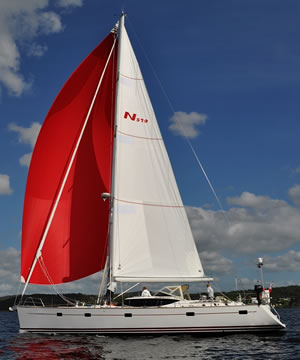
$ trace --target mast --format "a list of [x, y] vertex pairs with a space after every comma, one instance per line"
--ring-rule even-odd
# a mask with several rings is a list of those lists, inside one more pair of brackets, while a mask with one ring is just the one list
[[113, 148], [112, 171], [112, 181], [110, 201], [111, 211], [110, 223], [109, 248], [109, 282], [114, 281], [114, 275], [112, 271], [113, 267], [113, 251], [112, 251], [114, 244], [113, 245], [114, 234], [114, 230], [113, 223], [115, 220], [115, 213], [116, 215], [115, 206], [116, 202], [115, 201], [115, 186], [116, 178], [115, 180], [116, 157], [117, 143], [116, 139], [117, 135], [118, 119], [118, 111], [117, 113], [119, 99], [118, 98], [119, 91], [120, 67], [121, 62], [120, 61], [121, 57], [122, 37], [122, 33], [124, 26], [125, 14], [123, 10], [119, 22], [119, 26], [118, 30], [119, 32], [118, 39], [119, 37], [118, 46], [117, 69], [117, 80], [115, 96], [115, 108], [114, 131], [114, 143]]

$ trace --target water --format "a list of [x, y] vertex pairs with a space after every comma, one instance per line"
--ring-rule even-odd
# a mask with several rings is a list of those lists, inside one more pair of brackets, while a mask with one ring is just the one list
[[222, 360], [237, 359], [241, 360], [254, 359], [300, 359], [300, 308], [280, 309], [281, 320], [288, 325], [288, 331], [282, 335], [257, 335], [247, 334], [205, 337], [175, 335], [169, 336], [121, 336], [73, 335], [52, 335], [18, 334], [18, 322], [16, 313], [0, 312], [0, 358], [24, 360], [35, 359], [43, 360], [70, 359], [88, 359], [131, 360], [190, 359], [218, 359]]

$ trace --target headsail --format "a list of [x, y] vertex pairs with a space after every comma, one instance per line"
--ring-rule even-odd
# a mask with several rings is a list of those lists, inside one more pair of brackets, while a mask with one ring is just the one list
[[[38, 262], [30, 278], [30, 283], [43, 284], [69, 282], [92, 274], [102, 269], [105, 263], [108, 237], [109, 203], [101, 201], [101, 192], [110, 192], [111, 182], [111, 164], [112, 160], [114, 109], [117, 55], [117, 46], [115, 46], [90, 116], [59, 202]], [[114, 43], [115, 34], [110, 33], [82, 63], [72, 75], [62, 89], [52, 106], [44, 122], [35, 147], [29, 171], [26, 189], [23, 218], [21, 270], [22, 277], [26, 282], [42, 237], [73, 150], [86, 117], [99, 81]]]
[[119, 68], [117, 92], [117, 108], [116, 112], [117, 134], [115, 156], [114, 197], [113, 238], [113, 276], [117, 281], [200, 281], [204, 276], [202, 267], [170, 163], [140, 69], [124, 26], [121, 26], [121, 37], [119, 43]]

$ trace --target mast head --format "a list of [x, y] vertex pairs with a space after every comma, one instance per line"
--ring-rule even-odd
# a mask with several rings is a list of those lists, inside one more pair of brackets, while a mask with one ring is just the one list
[[119, 20], [114, 26], [111, 31], [111, 33], [116, 34], [117, 34], [120, 27], [122, 20], [124, 24], [124, 19], [126, 15], [124, 11], [122, 9], [121, 14], [121, 16]]

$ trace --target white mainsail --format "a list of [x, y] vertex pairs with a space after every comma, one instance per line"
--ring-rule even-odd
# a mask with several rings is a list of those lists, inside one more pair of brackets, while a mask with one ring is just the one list
[[171, 166], [137, 60], [134, 53], [122, 19], [120, 26], [118, 87], [117, 88], [116, 125], [117, 129], [115, 151], [113, 196], [112, 263], [112, 277], [118, 281], [202, 281], [204, 276], [203, 270]]

